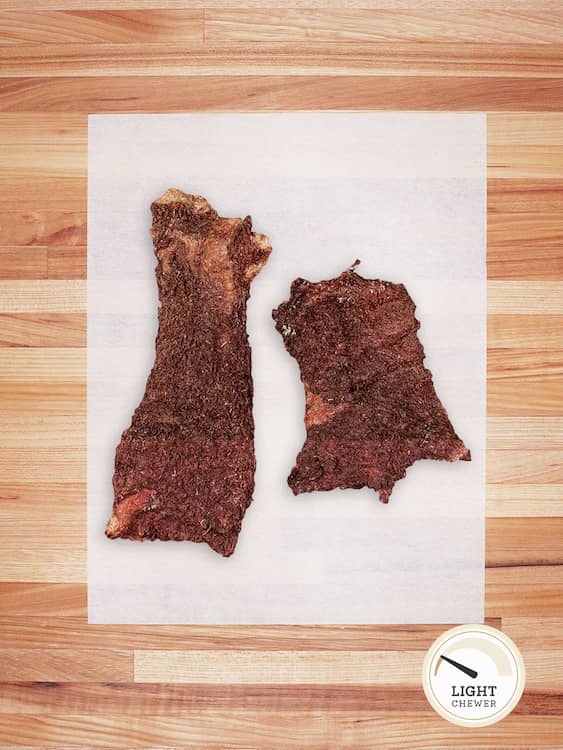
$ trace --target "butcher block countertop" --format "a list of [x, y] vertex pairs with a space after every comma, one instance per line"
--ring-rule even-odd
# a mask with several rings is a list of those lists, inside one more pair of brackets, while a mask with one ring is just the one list
[[[563, 742], [563, 9], [559, 0], [373, 0], [368, 11], [352, 0], [291, 0], [294, 7], [281, 10], [266, 0], [194, 0], [0, 0], [0, 748], [12, 747], [281, 748], [562, 748]], [[486, 621], [508, 633], [521, 648], [527, 668], [527, 689], [515, 712], [496, 726], [471, 730], [449, 724], [433, 712], [421, 691], [420, 674], [424, 652], [445, 626], [343, 626], [303, 627], [107, 626], [87, 624], [86, 555], [86, 289], [87, 113], [301, 109], [476, 111], [488, 112], [488, 417]]]

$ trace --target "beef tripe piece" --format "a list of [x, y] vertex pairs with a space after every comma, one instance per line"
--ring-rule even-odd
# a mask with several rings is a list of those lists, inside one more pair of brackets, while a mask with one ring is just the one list
[[335, 279], [313, 283], [300, 278], [292, 282], [290, 298], [273, 311], [273, 316], [288, 352], [297, 360], [305, 390], [306, 404], [305, 422], [307, 437], [287, 482], [295, 495], [322, 489], [370, 487], [378, 492], [382, 502], [387, 502], [396, 481], [405, 476], [406, 469], [419, 459], [470, 460], [470, 453], [456, 434], [434, 389], [431, 373], [423, 366], [424, 351], [417, 335], [419, 323], [415, 317], [415, 306], [404, 285], [362, 278], [354, 271], [358, 262]]
[[244, 513], [253, 499], [255, 463], [252, 400], [251, 354], [246, 331], [246, 307], [251, 282], [268, 259], [271, 249], [266, 236], [252, 232], [251, 218], [239, 219], [221, 218], [204, 198], [171, 189], [152, 204], [152, 236], [158, 263], [156, 273], [160, 303], [155, 363], [147, 382], [145, 394], [117, 448], [113, 481], [115, 501], [105, 535], [136, 540], [185, 540], [203, 542], [226, 557], [235, 549]]

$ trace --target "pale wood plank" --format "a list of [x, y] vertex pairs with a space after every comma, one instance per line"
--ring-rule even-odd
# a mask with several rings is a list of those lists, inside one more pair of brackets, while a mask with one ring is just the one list
[[0, 281], [0, 314], [13, 313], [84, 313], [86, 309], [86, 283], [81, 280], [36, 280], [12, 281]]
[[39, 44], [98, 43], [126, 42], [131, 43], [173, 42], [177, 41], [187, 44], [197, 44], [203, 42], [203, 10], [189, 8], [171, 10], [154, 10], [148, 14], [142, 10], [92, 10], [59, 12], [55, 11], [0, 11], [0, 44], [12, 46], [16, 44], [23, 45], [31, 43]]
[[[13, 211], [0, 210], [0, 245], [11, 246], [27, 245], [54, 246], [86, 246], [86, 213], [77, 211], [37, 209], [35, 205], [31, 210], [26, 211], [19, 208]], [[50, 197], [46, 203], [52, 202]]]
[[56, 348], [67, 347], [82, 347], [86, 345], [86, 315], [70, 313], [66, 314], [58, 313], [51, 314], [47, 313], [33, 314], [20, 313], [18, 314], [0, 314], [0, 347], [52, 347]]
[[531, 112], [560, 111], [563, 107], [563, 80], [549, 77], [535, 79], [496, 77], [477, 79], [469, 77], [323, 76], [149, 76], [113, 77], [93, 76], [85, 78], [74, 77], [0, 79], [0, 106], [4, 112], [31, 112], [35, 111], [73, 113], [217, 111], [242, 110], [246, 111], [263, 110], [297, 109], [420, 110], [514, 111]]
[[512, 113], [494, 114], [489, 115], [487, 119], [487, 134], [488, 146], [514, 146], [527, 145], [550, 146], [563, 144], [563, 112], [545, 114], [516, 114]]
[[563, 483], [563, 451], [559, 450], [487, 450], [487, 481], [493, 483], [518, 484], [526, 484]]
[[5, 681], [17, 680], [66, 681], [89, 681], [96, 682], [102, 680], [117, 682], [126, 682], [131, 680], [133, 675], [133, 656], [131, 652], [113, 649], [97, 650], [95, 654], [85, 649], [0, 649], [0, 656], [2, 664], [2, 676]]
[[[488, 314], [524, 314], [528, 315], [541, 314], [563, 314], [563, 282], [557, 281], [493, 281], [489, 280], [487, 284], [487, 300]], [[563, 270], [563, 233], [562, 231], [561, 260]]]
[[[223, 651], [135, 650], [134, 655], [134, 682], [154, 682], [205, 684], [302, 684], [343, 685], [350, 684], [419, 686], [424, 653], [403, 650], [399, 652], [355, 651], [340, 652], [252, 651]], [[528, 682], [529, 687], [553, 689], [559, 686], [563, 659], [563, 650], [544, 652], [536, 650], [524, 652]]]
[[[557, 449], [563, 448], [563, 416], [543, 417], [488, 417], [487, 424], [487, 449], [511, 450]], [[563, 413], [563, 401], [560, 409]]]
[[207, 43], [235, 42], [240, 43], [281, 41], [293, 43], [306, 42], [310, 40], [327, 42], [340, 41], [353, 42], [366, 39], [384, 41], [427, 41], [485, 42], [492, 44], [547, 42], [554, 43], [560, 42], [563, 36], [563, 13], [554, 11], [548, 13], [534, 12], [508, 14], [483, 8], [477, 11], [468, 10], [424, 9], [408, 13], [377, 9], [352, 9], [332, 10], [302, 9], [289, 13], [284, 9], [210, 9], [205, 13], [205, 39]]
[[235, 651], [141, 651], [135, 650], [134, 655], [134, 682], [159, 682], [213, 684], [307, 684], [339, 685], [352, 684], [384, 684], [419, 685], [424, 653], [411, 651], [391, 652], [364, 651], [360, 652], [312, 652], [278, 651], [260, 652], [239, 650]]
[[527, 517], [531, 518], [542, 517], [563, 517], [563, 485], [556, 484], [548, 485], [516, 485], [488, 484], [487, 489], [487, 500], [486, 511], [487, 517]]
[[490, 145], [488, 149], [488, 177], [493, 178], [538, 179], [561, 179], [563, 175], [563, 146], [560, 141], [558, 145]]
[[[68, 386], [77, 381], [82, 384], [86, 381], [86, 350], [82, 348], [13, 349], [9, 350], [0, 348], [0, 382], [5, 381], [22, 384], [27, 383], [38, 384], [45, 383], [49, 384], [62, 381]], [[85, 398], [85, 390], [81, 390], [81, 397]]]
[[514, 315], [488, 315], [488, 347], [493, 348], [506, 348], [523, 347], [553, 349], [561, 350], [563, 346], [563, 316], [557, 315], [536, 315], [532, 316], [512, 314]]
[[[78, 538], [75, 545], [56, 545], [52, 539], [39, 539], [33, 550], [22, 550], [21, 545], [26, 541], [18, 538], [18, 543], [10, 543], [0, 549], [0, 561], [4, 583], [12, 582], [16, 583], [29, 582], [58, 584], [72, 582], [81, 583], [87, 580], [87, 564], [84, 550], [86, 543], [84, 536]], [[60, 535], [60, 529], [51, 528], [51, 535]]]
[[34, 482], [62, 482], [79, 483], [85, 481], [86, 467], [86, 453], [84, 448], [76, 447], [62, 449], [54, 448], [4, 448], [0, 454], [0, 474], [5, 482], [23, 483]]
[[23, 413], [11, 411], [6, 414], [0, 414], [0, 449], [6, 447], [14, 448], [21, 447], [54, 447], [61, 448], [86, 445], [86, 417], [81, 412], [81, 407], [78, 414], [60, 414], [49, 412], [39, 417], [36, 413], [28, 413], [24, 405]]
[[[513, 748], [556, 747], [563, 732], [563, 716], [510, 716], [500, 724], [480, 729], [473, 737], [465, 729], [446, 722], [428, 707], [425, 713], [403, 711], [400, 715], [371, 711], [363, 713], [333, 710], [312, 712], [298, 711], [225, 710], [191, 711], [175, 717], [147, 714], [141, 717], [132, 717], [124, 724], [121, 718], [108, 712], [105, 716], [59, 713], [40, 716], [29, 715], [23, 723], [18, 714], [4, 713], [0, 715], [0, 730], [8, 743], [41, 745], [69, 743], [83, 747], [94, 741], [97, 746], [154, 748], [176, 746], [201, 750], [224, 750], [225, 747], [249, 750], [249, 738], [259, 739], [260, 745], [281, 750], [309, 747], [318, 750], [331, 750], [335, 747], [398, 749], [410, 750], [414, 747], [450, 748], [456, 745], [466, 748], [474, 747], [483, 750], [498, 750], [503, 746]], [[250, 747], [257, 747], [252, 739]]]

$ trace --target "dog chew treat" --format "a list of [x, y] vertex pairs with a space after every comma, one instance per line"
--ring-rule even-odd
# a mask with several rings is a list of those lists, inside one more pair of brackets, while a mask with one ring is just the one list
[[245, 512], [252, 500], [255, 466], [252, 400], [251, 354], [246, 331], [246, 306], [251, 284], [272, 251], [266, 236], [251, 232], [251, 218], [239, 219], [221, 218], [204, 198], [171, 189], [152, 204], [152, 236], [158, 262], [156, 273], [160, 303], [155, 363], [147, 382], [145, 394], [117, 448], [113, 481], [115, 501], [105, 535], [136, 540], [186, 540], [205, 543], [226, 557], [233, 554]]
[[357, 262], [336, 279], [314, 283], [299, 278], [292, 283], [290, 299], [273, 311], [277, 330], [282, 334], [287, 351], [297, 360], [305, 390], [306, 404], [305, 422], [307, 438], [287, 481], [294, 494], [319, 490], [370, 487], [378, 492], [382, 502], [387, 503], [396, 481], [405, 476], [406, 469], [418, 459], [470, 460], [470, 453], [456, 434], [434, 389], [431, 373], [423, 366], [424, 351], [416, 333], [420, 325], [414, 316], [415, 306], [404, 285], [362, 278], [354, 272]]

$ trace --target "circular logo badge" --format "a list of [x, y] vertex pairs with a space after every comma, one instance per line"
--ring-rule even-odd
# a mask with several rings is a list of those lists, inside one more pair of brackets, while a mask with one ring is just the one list
[[464, 726], [484, 726], [496, 723], [509, 714], [517, 704], [523, 692], [525, 681], [525, 667], [517, 646], [503, 633], [486, 625], [466, 625], [448, 630], [437, 639], [426, 654], [423, 667], [423, 685], [426, 696], [432, 707], [449, 722]]

